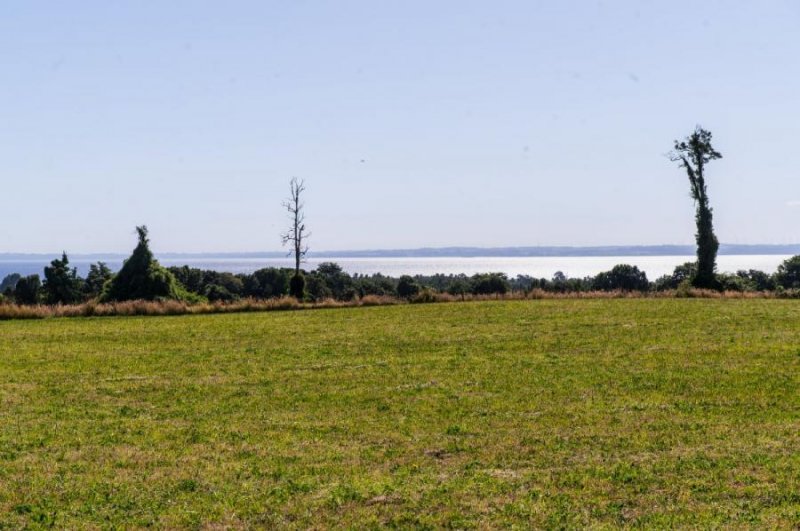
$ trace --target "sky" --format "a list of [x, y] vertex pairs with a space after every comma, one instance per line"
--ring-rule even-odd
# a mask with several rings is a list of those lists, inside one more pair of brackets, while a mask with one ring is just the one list
[[135, 245], [134, 226], [147, 223], [155, 250], [178, 252], [278, 251], [288, 219], [282, 205], [291, 177], [303, 178], [311, 251], [461, 246], [692, 244], [694, 210], [686, 176], [667, 156], [674, 139], [688, 135], [698, 123], [714, 133], [714, 145], [725, 157], [706, 168], [718, 239], [727, 243], [800, 243], [800, 4], [796, 0], [734, 1], [402, 1], [84, 0], [80, 2], [3, 0], [0, 11], [0, 252], [126, 252]]

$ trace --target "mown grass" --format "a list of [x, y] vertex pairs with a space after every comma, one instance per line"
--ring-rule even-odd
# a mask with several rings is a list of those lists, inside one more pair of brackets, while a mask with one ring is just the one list
[[509, 301], [351, 308], [314, 311], [0, 322], [0, 527], [397, 527], [670, 527], [677, 526], [790, 527], [800, 524], [800, 304], [786, 300], [612, 299]]

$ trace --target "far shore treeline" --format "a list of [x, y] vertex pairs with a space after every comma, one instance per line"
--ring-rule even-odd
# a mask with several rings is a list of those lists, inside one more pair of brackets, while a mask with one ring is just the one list
[[454, 297], [515, 294], [529, 294], [535, 291], [555, 293], [618, 292], [658, 293], [673, 290], [678, 296], [697, 289], [721, 292], [762, 292], [784, 297], [800, 297], [800, 254], [783, 262], [774, 274], [752, 269], [722, 274], [716, 273], [716, 260], [719, 244], [713, 228], [712, 213], [705, 178], [705, 168], [708, 163], [723, 156], [711, 146], [712, 133], [698, 126], [684, 141], [675, 141], [670, 158], [686, 171], [690, 186], [690, 194], [695, 203], [697, 261], [679, 265], [672, 273], [651, 281], [635, 266], [621, 263], [608, 271], [584, 278], [569, 278], [559, 272], [549, 279], [520, 275], [511, 279], [501, 272], [472, 275], [420, 275], [395, 278], [378, 274], [369, 275], [349, 274], [333, 261], [320, 264], [314, 270], [306, 271], [301, 266], [308, 251], [307, 240], [310, 235], [306, 227], [303, 201], [304, 183], [294, 178], [290, 182], [290, 196], [283, 204], [289, 215], [291, 225], [282, 236], [283, 244], [290, 246], [295, 268], [264, 268], [247, 275], [194, 268], [187, 266], [166, 268], [160, 265], [149, 248], [148, 231], [145, 226], [137, 227], [138, 245], [116, 274], [103, 262], [92, 264], [85, 279], [80, 276], [65, 253], [44, 268], [43, 276], [10, 274], [0, 282], [0, 304], [35, 305], [72, 305], [90, 302], [109, 303], [128, 301], [180, 301], [184, 303], [232, 303], [242, 299], [267, 300], [291, 296], [299, 302], [356, 301], [369, 297], [385, 297], [419, 302], [434, 301], [441, 293]]
[[[0, 281], [0, 303], [26, 305], [49, 304], [78, 304], [91, 301], [110, 302], [129, 300], [181, 300], [187, 302], [233, 302], [243, 299], [272, 299], [290, 296], [291, 280], [296, 274], [295, 268], [263, 268], [249, 274], [238, 274], [181, 266], [162, 268], [150, 252], [146, 227], [138, 227], [139, 243], [116, 275], [102, 262], [92, 264], [86, 277], [79, 276], [76, 268], [71, 268], [66, 253], [44, 268], [44, 276], [11, 274]], [[503, 273], [488, 272], [471, 276], [442, 274], [393, 277], [382, 275], [347, 274], [337, 263], [326, 262], [309, 271], [299, 270], [304, 279], [303, 301], [320, 302], [326, 300], [351, 301], [370, 296], [377, 296], [422, 301], [438, 293], [445, 293], [458, 297], [531, 292], [535, 290], [552, 293], [587, 293], [595, 291], [662, 292], [689, 292], [697, 270], [694, 262], [678, 265], [672, 274], [663, 276], [652, 281], [634, 265], [620, 264], [605, 272], [581, 278], [569, 278], [559, 271], [551, 278], [540, 278], [524, 275], [509, 278]], [[774, 274], [752, 269], [716, 276], [720, 290], [739, 292], [771, 292], [780, 296], [800, 296], [800, 254], [783, 262]]]

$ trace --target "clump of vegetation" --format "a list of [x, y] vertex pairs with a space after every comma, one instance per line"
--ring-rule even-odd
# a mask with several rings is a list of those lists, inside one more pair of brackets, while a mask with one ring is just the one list
[[13, 298], [18, 304], [27, 305], [34, 305], [39, 303], [41, 296], [41, 281], [39, 275], [33, 274], [18, 279], [13, 294]]
[[83, 283], [77, 273], [77, 268], [69, 268], [69, 260], [66, 253], [64, 252], [61, 259], [54, 259], [51, 263], [51, 265], [44, 268], [44, 272], [45, 280], [43, 286], [45, 301], [50, 304], [75, 304], [81, 302], [83, 298]]
[[88, 298], [94, 298], [101, 295], [105, 286], [113, 277], [113, 273], [106, 263], [102, 262], [98, 262], [97, 264], [91, 264], [89, 272], [84, 283], [84, 292]]
[[781, 264], [779, 266], [775, 275], [775, 283], [785, 289], [796, 289], [800, 288], [800, 255], [788, 259]]
[[404, 299], [411, 299], [419, 293], [421, 289], [420, 285], [409, 275], [404, 275], [399, 278], [397, 286], [397, 296]]
[[18, 281], [20, 280], [21, 276], [19, 273], [12, 273], [3, 278], [3, 279], [0, 283], [0, 293], [6, 296], [11, 296], [16, 287]]
[[511, 291], [507, 276], [503, 273], [489, 273], [485, 274], [479, 274], [472, 277], [472, 293], [480, 295], [483, 294], [504, 294]]
[[148, 231], [145, 225], [136, 228], [138, 236], [138, 244], [120, 270], [107, 284], [101, 296], [101, 302], [136, 300], [163, 300], [170, 299], [177, 300], [198, 299], [189, 294], [179, 283], [173, 274], [156, 261], [149, 247]]
[[606, 291], [620, 290], [623, 291], [647, 291], [649, 288], [649, 284], [646, 274], [635, 266], [627, 264], [621, 264], [616, 266], [609, 271], [598, 274], [593, 281], [593, 288], [597, 290]]

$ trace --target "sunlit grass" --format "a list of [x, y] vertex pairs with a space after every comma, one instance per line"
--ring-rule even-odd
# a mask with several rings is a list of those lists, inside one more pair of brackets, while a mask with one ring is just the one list
[[781, 300], [617, 299], [512, 301], [350, 308], [295, 312], [9, 321], [0, 323], [0, 526], [120, 527], [329, 527], [437, 527], [674, 525], [792, 527], [800, 519], [800, 304]]

